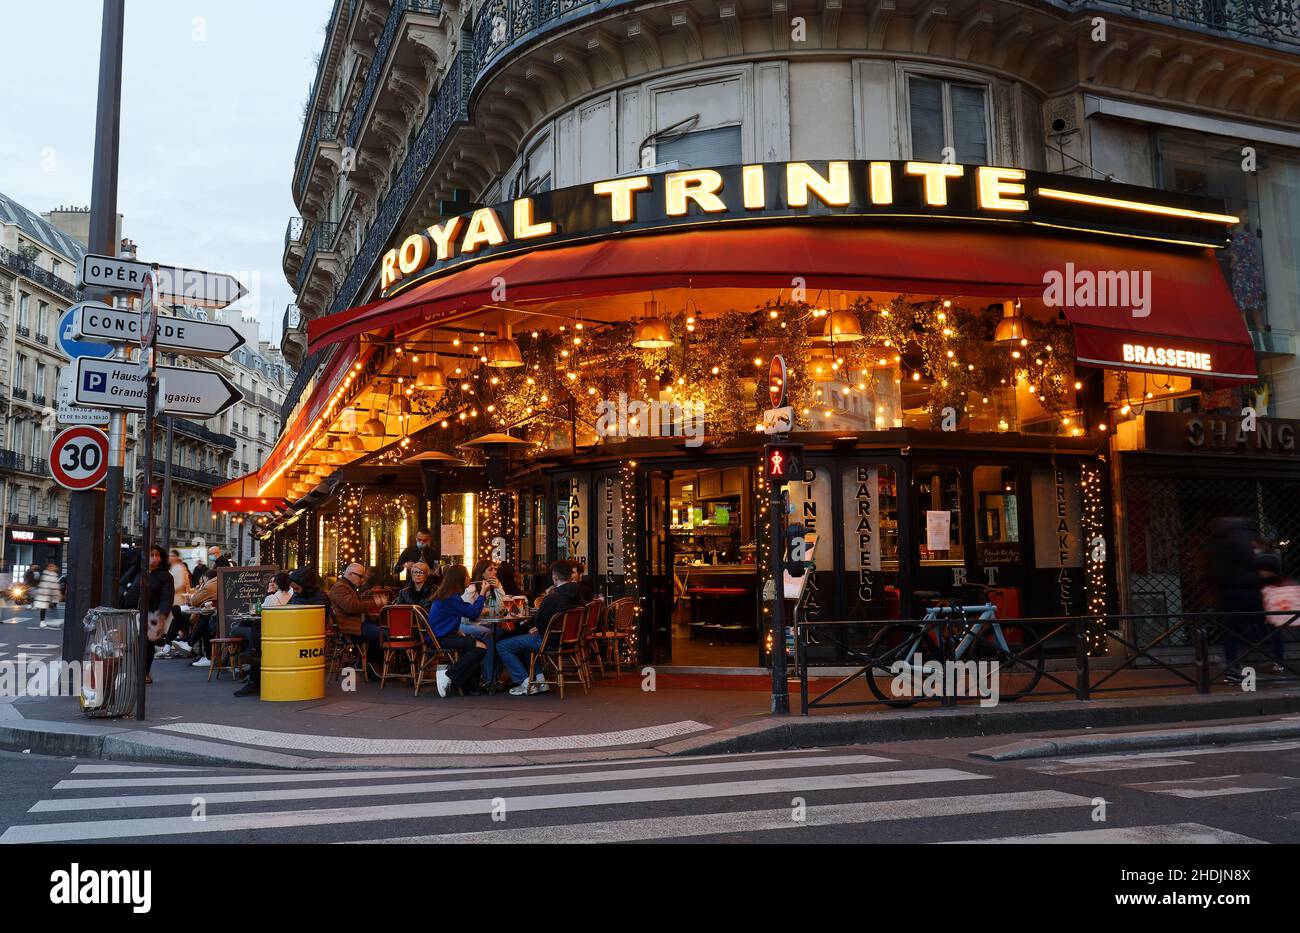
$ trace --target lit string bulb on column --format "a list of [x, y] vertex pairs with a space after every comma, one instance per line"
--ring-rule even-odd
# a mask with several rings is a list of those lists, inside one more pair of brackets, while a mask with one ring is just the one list
[[363, 552], [361, 526], [363, 491], [359, 484], [347, 484], [340, 494], [340, 506], [337, 519], [339, 565], [336, 569], [336, 575], [349, 563], [362, 561]]
[[1107, 631], [1106, 627], [1107, 593], [1105, 562], [1106, 548], [1103, 531], [1104, 524], [1102, 474], [1097, 464], [1083, 464], [1080, 470], [1085, 538], [1085, 560], [1086, 568], [1085, 591], [1090, 619], [1086, 627], [1085, 637], [1089, 655], [1105, 654]]
[[635, 461], [624, 461], [621, 467], [619, 499], [622, 520], [624, 593], [634, 597], [634, 617], [629, 640], [623, 647], [623, 661], [631, 664], [636, 662], [639, 653], [638, 640], [642, 610], [641, 599], [639, 594], [637, 553], [638, 547]]

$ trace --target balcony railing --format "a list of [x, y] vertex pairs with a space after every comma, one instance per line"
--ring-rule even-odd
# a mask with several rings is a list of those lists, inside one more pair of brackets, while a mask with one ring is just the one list
[[1056, 5], [1071, 9], [1120, 9], [1141, 18], [1148, 18], [1237, 38], [1300, 48], [1300, 0], [1055, 0]]
[[18, 523], [20, 518], [19, 513], [13, 512], [7, 513], [8, 519], [8, 523], [13, 524]]
[[296, 277], [296, 291], [300, 293], [306, 280], [307, 274], [313, 263], [317, 251], [326, 252], [332, 251], [336, 240], [340, 224], [335, 221], [323, 221], [315, 225], [307, 250]]
[[27, 472], [44, 475], [48, 472], [48, 462], [45, 458], [32, 457], [30, 460], [30, 467]]
[[38, 333], [35, 338], [37, 342], [43, 345], [49, 345], [49, 336], [44, 333]]
[[27, 524], [32, 525], [36, 525], [38, 522], [38, 515], [34, 514], [28, 514], [27, 519]]
[[28, 396], [27, 389], [14, 386], [12, 390], [12, 394], [13, 398], [21, 400], [27, 400]]
[[298, 198], [302, 198], [310, 172], [310, 167], [322, 142], [331, 142], [336, 140], [338, 134], [339, 112], [331, 110], [322, 110], [317, 112], [311, 137], [307, 151], [307, 157], [296, 183], [296, 194]]
[[[295, 165], [301, 164], [308, 142], [308, 126], [314, 122], [309, 119], [317, 104], [321, 93], [328, 88], [322, 80], [329, 57], [328, 53], [335, 29], [346, 25], [355, 9], [358, 0], [335, 0], [326, 31], [326, 36], [318, 62], [316, 75], [314, 79], [295, 157]], [[341, 13], [345, 22], [340, 22]]]
[[0, 453], [0, 469], [21, 470], [24, 468], [24, 456], [10, 450], [2, 450]]
[[44, 394], [34, 394], [32, 397], [32, 401], [34, 405], [42, 406], [46, 404], [47, 398]]
[[346, 146], [355, 146], [360, 130], [363, 126], [403, 15], [408, 12], [421, 12], [435, 15], [441, 11], [441, 0], [394, 0], [370, 65], [362, 91], [344, 137]]
[[31, 335], [30, 327], [26, 325], [20, 324], [15, 328], [19, 337], [30, 339]]
[[81, 293], [72, 285], [47, 270], [41, 269], [35, 261], [5, 248], [0, 247], [0, 263], [16, 272], [71, 301], [81, 301]]

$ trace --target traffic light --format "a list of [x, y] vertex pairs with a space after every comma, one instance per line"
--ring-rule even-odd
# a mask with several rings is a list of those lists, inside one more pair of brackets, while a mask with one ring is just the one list
[[149, 487], [149, 506], [152, 511], [160, 512], [161, 508], [161, 486], [157, 483], [152, 483]]
[[764, 474], [767, 481], [775, 486], [779, 486], [803, 479], [803, 444], [769, 444], [764, 446]]
[[805, 526], [797, 523], [788, 526], [785, 531], [785, 546], [784, 563], [786, 572], [792, 577], [802, 577], [809, 566], [808, 553], [808, 545]]

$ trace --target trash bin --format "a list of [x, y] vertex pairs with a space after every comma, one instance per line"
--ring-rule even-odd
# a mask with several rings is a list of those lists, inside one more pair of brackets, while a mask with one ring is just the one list
[[260, 699], [264, 701], [303, 701], [323, 698], [325, 694], [325, 607], [316, 605], [264, 607], [261, 614], [261, 640]]
[[140, 678], [139, 635], [139, 611], [97, 607], [86, 612], [82, 625], [87, 635], [83, 654], [80, 701], [84, 714], [90, 717], [118, 717], [134, 713]]

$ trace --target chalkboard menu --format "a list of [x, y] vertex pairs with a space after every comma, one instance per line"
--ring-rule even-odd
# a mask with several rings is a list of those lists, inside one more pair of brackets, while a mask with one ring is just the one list
[[272, 579], [280, 569], [274, 565], [217, 568], [218, 583], [217, 594], [218, 623], [221, 637], [229, 637], [231, 618], [243, 615], [254, 615], [266, 596]]

